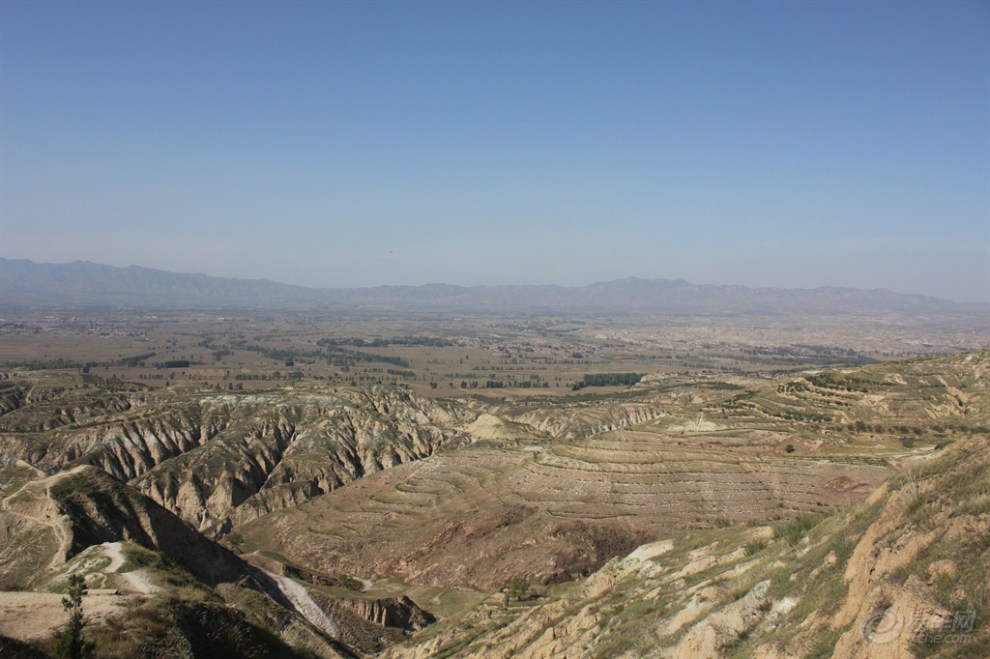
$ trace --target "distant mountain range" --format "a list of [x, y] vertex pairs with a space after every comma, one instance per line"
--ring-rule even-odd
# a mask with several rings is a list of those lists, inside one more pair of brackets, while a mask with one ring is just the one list
[[46, 264], [23, 260], [0, 259], [0, 311], [21, 309], [76, 310], [92, 309], [129, 310], [227, 309], [323, 311], [432, 312], [501, 312], [690, 314], [895, 313], [918, 314], [988, 314], [990, 305], [956, 302], [928, 296], [898, 294], [884, 289], [868, 290], [834, 287], [807, 289], [756, 288], [727, 285], [700, 285], [681, 280], [628, 278], [576, 287], [552, 285], [460, 286], [444, 284], [382, 286], [367, 288], [308, 288], [269, 281], [213, 277], [201, 274], [182, 274], [134, 266], [123, 268], [78, 261], [65, 264]]

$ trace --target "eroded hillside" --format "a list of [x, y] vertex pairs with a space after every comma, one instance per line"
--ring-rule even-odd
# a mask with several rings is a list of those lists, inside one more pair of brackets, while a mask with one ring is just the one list
[[[59, 596], [70, 575], [83, 575], [91, 592], [83, 603], [101, 656], [221, 656], [345, 657], [377, 650], [402, 638], [403, 634], [433, 622], [433, 617], [406, 598], [365, 598], [361, 584], [288, 569], [282, 564], [254, 560], [254, 566], [209, 539], [135, 489], [92, 466], [82, 465], [49, 477], [22, 462], [0, 470], [4, 486], [0, 514], [0, 643], [8, 636], [45, 645], [54, 630], [66, 620]], [[304, 584], [315, 581], [336, 586], [332, 594], [312, 592]], [[13, 652], [14, 646], [0, 645], [1, 650]]]
[[611, 561], [585, 580], [558, 586], [496, 594], [385, 653], [387, 657], [722, 657], [726, 656], [785, 657], [982, 657], [990, 640], [990, 584], [985, 567], [990, 559], [990, 445], [985, 438], [966, 438], [922, 460], [914, 460], [863, 503], [827, 515], [801, 517], [779, 527], [749, 525], [684, 533], [648, 544]]
[[[258, 394], [102, 385], [80, 375], [15, 373], [2, 380], [0, 537], [0, 635], [42, 644], [59, 620], [59, 591], [69, 573], [83, 573], [94, 592], [92, 632], [111, 656], [131, 656], [136, 648], [213, 648], [199, 620], [213, 620], [232, 655], [353, 656], [385, 651], [391, 656], [849, 656], [966, 656], [986, 642], [989, 488], [990, 351], [944, 358], [801, 373], [775, 380], [649, 377], [620, 395], [584, 393], [569, 397], [425, 399], [399, 387], [345, 388], [304, 382]], [[16, 626], [11, 612], [27, 610], [38, 625]], [[948, 645], [943, 632], [959, 631]]]
[[290, 391], [270, 394], [228, 395], [138, 391], [114, 394], [64, 377], [56, 384], [43, 380], [13, 380], [7, 387], [7, 398], [17, 402], [0, 419], [5, 460], [21, 459], [50, 473], [80, 464], [91, 464], [132, 485], [203, 532], [218, 537], [233, 525], [327, 492], [364, 475], [431, 455], [442, 447], [466, 442], [462, 427], [477, 415], [459, 406], [424, 399], [391, 387], [368, 390]]

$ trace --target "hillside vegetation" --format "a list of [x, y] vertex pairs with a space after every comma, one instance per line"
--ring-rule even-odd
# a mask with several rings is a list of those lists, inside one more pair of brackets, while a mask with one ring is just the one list
[[73, 573], [86, 576], [87, 633], [103, 656], [532, 656], [761, 656], [979, 656], [988, 639], [990, 504], [990, 350], [947, 357], [803, 372], [777, 379], [645, 378], [625, 392], [506, 400], [467, 396], [429, 400], [399, 386], [337, 387], [305, 381], [259, 393], [101, 385], [76, 373], [12, 371], [0, 383], [0, 650], [19, 657], [53, 652], [51, 632], [65, 621], [59, 598]]

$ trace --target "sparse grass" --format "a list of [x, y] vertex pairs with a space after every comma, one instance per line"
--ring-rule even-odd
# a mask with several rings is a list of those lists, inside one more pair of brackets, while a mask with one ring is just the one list
[[800, 515], [785, 526], [775, 529], [774, 536], [774, 540], [784, 540], [789, 546], [794, 546], [804, 538], [809, 530], [813, 528], [819, 522], [816, 518], [806, 515]]
[[806, 655], [806, 659], [830, 659], [833, 655], [835, 646], [839, 639], [848, 628], [842, 628], [837, 630], [827, 629], [817, 631], [814, 643], [808, 650]]
[[906, 510], [907, 515], [916, 521], [919, 521], [922, 516], [921, 514], [925, 506], [929, 500], [928, 494], [921, 491], [917, 491], [911, 496], [906, 505]]
[[767, 541], [761, 540], [755, 540], [750, 542], [745, 545], [745, 550], [746, 556], [753, 556], [763, 551], [768, 545]]
[[119, 571], [122, 572], [128, 572], [143, 568], [148, 568], [159, 569], [165, 567], [161, 557], [158, 553], [139, 545], [132, 543], [125, 543], [122, 547], [122, 553], [124, 558], [124, 562]]

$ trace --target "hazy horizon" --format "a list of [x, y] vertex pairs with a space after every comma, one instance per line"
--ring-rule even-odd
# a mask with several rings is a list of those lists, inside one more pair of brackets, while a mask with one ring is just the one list
[[[649, 278], [634, 276], [622, 277], [606, 280], [598, 280], [568, 284], [562, 284], [555, 282], [529, 282], [507, 283], [465, 284], [449, 281], [431, 281], [415, 283], [405, 282], [393, 282], [364, 287], [333, 287], [311, 286], [272, 279], [252, 277], [228, 277], [212, 275], [199, 271], [183, 271], [152, 268], [133, 263], [123, 266], [99, 263], [81, 259], [76, 261], [61, 263], [40, 262], [29, 259], [22, 259], [43, 266], [71, 265], [77, 263], [101, 267], [113, 267], [122, 269], [137, 268], [162, 272], [169, 275], [218, 277], [243, 281], [262, 281], [280, 285], [284, 284], [317, 290], [362, 290], [379, 287], [392, 287], [451, 286], [466, 288], [496, 288], [516, 286], [527, 287], [558, 287], [569, 289], [633, 280], [651, 282], [661, 281], [672, 282], [679, 281], [691, 285], [722, 287], [743, 286], [732, 282], [699, 282], [676, 277], [661, 277]], [[866, 292], [889, 292], [901, 295], [925, 295], [909, 291], [899, 291], [883, 288], [866, 289], [825, 285], [818, 287], [796, 287], [778, 286], [758, 287], [742, 287], [753, 289], [804, 291], [833, 288]], [[929, 295], [935, 298], [963, 304], [981, 304], [990, 305], [990, 301], [965, 301]]]
[[330, 288], [437, 283], [464, 285], [551, 284], [575, 286], [629, 277], [777, 288], [845, 287], [922, 294], [964, 302], [990, 302], [990, 6], [983, 2], [814, 4], [730, 3], [40, 3], [0, 3], [0, 256], [52, 263], [82, 261]]

